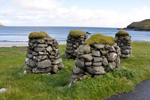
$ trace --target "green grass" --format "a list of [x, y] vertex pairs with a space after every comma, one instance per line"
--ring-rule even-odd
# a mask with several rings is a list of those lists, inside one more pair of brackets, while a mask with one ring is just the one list
[[78, 37], [83, 36], [87, 34], [83, 31], [81, 30], [71, 30], [69, 33], [71, 37], [80, 38]]
[[97, 34], [93, 34], [90, 38], [85, 41], [85, 44], [92, 45], [96, 43], [97, 44], [107, 44], [111, 45], [115, 44], [115, 38], [114, 38], [110, 36], [105, 36], [99, 33]]
[[30, 33], [28, 38], [31, 39], [40, 39], [47, 38], [51, 38], [46, 32], [42, 31], [38, 32], [34, 32]]
[[68, 84], [68, 78], [70, 77], [72, 68], [75, 66], [74, 61], [75, 60], [67, 60], [66, 61], [64, 52], [65, 50], [65, 45], [58, 46], [61, 50], [61, 56], [63, 59], [63, 63], [66, 67], [57, 73], [58, 74], [48, 75], [29, 74], [25, 75], [23, 74], [24, 68], [24, 61], [26, 57], [26, 47], [10, 48], [0, 48], [0, 88], [8, 88], [7, 92], [3, 93], [0, 93], [0, 100], [99, 100], [107, 98], [114, 94], [131, 91], [134, 90], [135, 85], [139, 84], [141, 82], [146, 79], [150, 79], [150, 42], [133, 42], [132, 45], [133, 56], [131, 58], [125, 59], [121, 59], [121, 62], [120, 66], [121, 70], [120, 71], [116, 70], [110, 72], [103, 76], [101, 76], [93, 78], [86, 76], [84, 77], [86, 78], [81, 81], [79, 81], [75, 83], [69, 88], [67, 84]]
[[129, 36], [129, 35], [126, 31], [122, 30], [121, 30], [114, 35], [119, 36]]

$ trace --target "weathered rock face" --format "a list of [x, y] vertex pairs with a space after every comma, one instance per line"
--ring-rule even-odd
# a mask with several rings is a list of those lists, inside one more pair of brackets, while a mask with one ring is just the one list
[[116, 35], [115, 39], [116, 38], [117, 45], [120, 47], [121, 51], [120, 49], [121, 53], [121, 54], [120, 58], [127, 59], [125, 58], [131, 57], [132, 53], [131, 46], [131, 36], [125, 35]]
[[75, 59], [76, 58], [75, 51], [78, 47], [84, 43], [84, 41], [88, 38], [88, 34], [87, 36], [86, 34], [77, 38], [78, 37], [74, 37], [69, 34], [68, 36], [66, 48], [66, 53], [65, 51], [66, 55], [66, 58], [69, 59]]
[[29, 39], [28, 46], [29, 44], [27, 52], [27, 57], [25, 61], [25, 65], [26, 64], [24, 68], [25, 69], [25, 73], [34, 73], [38, 74], [43, 73], [56, 73], [59, 69], [63, 68], [62, 59], [60, 57], [60, 51], [58, 47], [58, 44], [56, 40], [51, 38], [46, 38], [42, 39]]
[[[102, 75], [106, 73], [105, 68], [114, 69], [114, 68], [118, 68], [120, 63], [120, 50], [119, 46], [116, 45], [118, 44], [112, 45], [114, 46], [109, 45], [95, 44], [94, 45], [90, 47], [89, 45], [82, 45], [76, 50], [75, 54], [77, 55], [76, 58], [77, 56], [75, 63], [76, 66], [74, 67], [72, 71], [73, 73], [69, 79], [70, 82], [72, 82], [78, 78], [80, 78], [85, 75], [92, 75], [90, 76]], [[84, 49], [85, 48], [87, 49]]]

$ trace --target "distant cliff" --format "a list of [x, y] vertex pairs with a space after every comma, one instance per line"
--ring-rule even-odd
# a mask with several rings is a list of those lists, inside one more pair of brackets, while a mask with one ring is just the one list
[[134, 22], [127, 26], [125, 29], [130, 30], [144, 31], [150, 31], [150, 19], [148, 19], [138, 22]]
[[0, 26], [3, 26], [2, 22], [1, 24], [0, 22]]

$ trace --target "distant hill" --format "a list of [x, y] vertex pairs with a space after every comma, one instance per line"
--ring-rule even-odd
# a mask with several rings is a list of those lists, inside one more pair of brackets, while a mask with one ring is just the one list
[[2, 22], [1, 24], [0, 22], [0, 26], [3, 26]]
[[129, 30], [133, 30], [146, 31], [150, 31], [150, 19], [148, 19], [138, 22], [134, 22], [127, 26], [125, 29]]

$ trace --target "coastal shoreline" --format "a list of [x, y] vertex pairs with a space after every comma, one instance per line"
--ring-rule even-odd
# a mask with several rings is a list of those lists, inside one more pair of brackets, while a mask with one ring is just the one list
[[28, 44], [0, 44], [0, 47], [14, 47], [12, 46], [21, 47], [28, 46]]
[[[28, 43], [21, 44], [17, 44], [16, 42], [16, 44], [12, 43], [13, 44], [0, 44], [0, 47], [24, 47], [28, 46]], [[59, 45], [65, 45], [65, 43], [59, 43]]]
[[[24, 47], [28, 46], [28, 43], [21, 44], [17, 43], [19, 44], [15, 43], [11, 43], [13, 44], [10, 43], [8, 44], [0, 44], [0, 48], [3, 47], [14, 47], [12, 46], [17, 47]], [[145, 41], [143, 40], [139, 41], [141, 40], [137, 41], [130, 41], [133, 42], [150, 42], [150, 41]], [[58, 42], [59, 45], [66, 45], [66, 43], [59, 42], [61, 43]]]
[[[128, 31], [141, 31], [150, 32], [150, 29], [135, 29], [125, 28], [121, 28]], [[118, 28], [118, 30], [119, 30], [119, 29]]]

